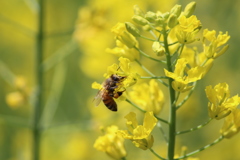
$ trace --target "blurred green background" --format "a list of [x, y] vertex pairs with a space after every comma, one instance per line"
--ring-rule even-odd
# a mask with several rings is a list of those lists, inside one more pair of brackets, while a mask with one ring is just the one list
[[[44, 0], [44, 64], [47, 68], [44, 74], [44, 92], [43, 113], [41, 117], [42, 134], [41, 147], [41, 160], [81, 160], [110, 159], [107, 155], [93, 148], [94, 141], [100, 135], [99, 126], [106, 126], [114, 124], [125, 130], [125, 119], [122, 117], [132, 110], [124, 101], [119, 106], [123, 106], [118, 113], [112, 113], [102, 105], [95, 107], [92, 101], [97, 91], [92, 89], [91, 85], [93, 81], [101, 82], [107, 66], [115, 62], [118, 58], [105, 53], [105, 49], [114, 46], [113, 34], [109, 32], [112, 26], [119, 22], [131, 21], [133, 13], [133, 5], [137, 4], [145, 11], [151, 10], [155, 12], [159, 10], [164, 12], [170, 10], [176, 3], [184, 6], [191, 1], [183, 0], [176, 1], [154, 0], [108, 0], [104, 1], [94, 0]], [[37, 27], [38, 1], [34, 0], [1, 0], [0, 5], [0, 113], [0, 160], [30, 160], [32, 156], [32, 135], [31, 130], [34, 94], [36, 77], [35, 68], [36, 38]], [[186, 108], [179, 110], [178, 129], [183, 130], [205, 122], [207, 118], [207, 104], [204, 89], [207, 85], [215, 85], [220, 82], [225, 82], [229, 84], [232, 96], [240, 92], [239, 82], [240, 78], [239, 70], [240, 66], [239, 59], [239, 49], [240, 1], [236, 0], [197, 0], [197, 7], [195, 13], [206, 29], [227, 32], [231, 35], [229, 51], [215, 61], [210, 73], [198, 85], [196, 91]], [[187, 146], [190, 152], [209, 143], [218, 138], [223, 121], [215, 121], [201, 130], [181, 136], [177, 139], [176, 153], [180, 152], [181, 146]], [[231, 140], [226, 140], [207, 150], [194, 156], [201, 159], [236, 160], [240, 159], [239, 147], [240, 135], [236, 135]], [[134, 147], [130, 142], [126, 142], [129, 160], [133, 158], [137, 151], [139, 160], [149, 158], [155, 159], [149, 151], [143, 151]], [[161, 145], [162, 140], [156, 140], [154, 147], [157, 152], [165, 154], [165, 145]], [[14, 83], [18, 78], [24, 85], [23, 89], [19, 92], [19, 86]], [[167, 112], [163, 110], [162, 117], [167, 118]], [[11, 94], [23, 92], [26, 97], [18, 94]], [[154, 68], [154, 65], [146, 64], [149, 68]]]

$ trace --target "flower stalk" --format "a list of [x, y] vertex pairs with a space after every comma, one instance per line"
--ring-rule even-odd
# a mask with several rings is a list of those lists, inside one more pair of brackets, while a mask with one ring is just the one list
[[43, 60], [43, 49], [44, 45], [43, 43], [44, 35], [43, 30], [44, 22], [43, 24], [44, 14], [44, 7], [43, 9], [44, 4], [44, 0], [40, 0], [39, 3], [38, 22], [38, 32], [36, 38], [36, 87], [35, 100], [33, 114], [33, 126], [32, 130], [33, 134], [33, 148], [32, 152], [33, 160], [39, 160], [40, 158], [40, 148], [41, 134], [41, 130], [39, 126], [40, 118], [42, 109], [43, 93], [43, 89], [44, 81], [42, 64]]

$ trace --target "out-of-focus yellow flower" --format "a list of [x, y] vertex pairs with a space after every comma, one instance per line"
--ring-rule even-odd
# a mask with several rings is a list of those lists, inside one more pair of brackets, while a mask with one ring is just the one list
[[[137, 59], [139, 59], [139, 53], [136, 49], [132, 48], [129, 48], [120, 41], [118, 40], [116, 40], [116, 46], [118, 46], [112, 49], [108, 48], [107, 47], [106, 52], [109, 53], [113, 54], [119, 57], [122, 57], [127, 58], [131, 61], [133, 61]], [[138, 46], [137, 44], [136, 46]]]
[[164, 95], [162, 91], [160, 89], [157, 82], [153, 79], [151, 80], [150, 80], [149, 84], [145, 83], [139, 84], [137, 84], [133, 86], [133, 91], [130, 92], [129, 95], [132, 100], [137, 104], [141, 106], [144, 110], [148, 111], [152, 111], [154, 114], [158, 114], [162, 109], [164, 102]]
[[124, 44], [129, 48], [132, 48], [138, 44], [138, 43], [135, 37], [127, 31], [126, 27], [124, 23], [117, 23], [112, 29], [111, 31], [116, 35], [116, 39], [120, 41]]
[[202, 76], [204, 72], [204, 68], [200, 66], [197, 66], [188, 70], [186, 73], [184, 72], [186, 68], [187, 62], [185, 58], [180, 58], [182, 59], [178, 59], [176, 66], [175, 64], [175, 68], [174, 72], [169, 72], [168, 70], [164, 69], [165, 75], [170, 78], [174, 79], [174, 81], [172, 83], [172, 87], [173, 87], [175, 91], [184, 92], [189, 90], [194, 86], [189, 86], [189, 82], [190, 83], [194, 82], [202, 78]]
[[186, 16], [182, 15], [178, 20], [179, 24], [175, 27], [174, 28], [176, 35], [177, 40], [178, 38], [179, 43], [186, 44], [188, 44], [193, 42], [197, 39], [195, 37], [197, 33], [198, 33], [201, 28], [201, 23], [197, 18], [195, 15], [193, 15], [188, 18]]
[[[214, 30], [210, 31], [207, 29], [205, 29], [203, 33], [203, 39], [204, 45], [203, 43], [204, 51], [204, 52], [208, 58], [214, 58], [214, 59], [220, 56], [224, 53], [225, 53], [229, 46], [230, 45], [226, 44], [230, 38], [227, 31], [224, 35], [222, 32], [219, 32], [218, 36], [216, 38], [216, 31]], [[206, 38], [210, 43], [207, 45], [205, 42]], [[224, 45], [226, 46], [223, 46]]]
[[132, 112], [129, 113], [129, 114], [124, 117], [127, 119], [127, 123], [126, 123], [128, 130], [120, 130], [116, 133], [126, 139], [130, 139], [136, 147], [140, 148], [144, 150], [151, 148], [153, 144], [154, 140], [152, 135], [151, 134], [151, 133], [157, 122], [157, 119], [154, 117], [153, 112], [146, 112], [145, 115], [143, 123], [143, 125], [138, 125], [137, 119], [136, 118], [136, 114]]
[[240, 128], [240, 109], [237, 109], [233, 111], [230, 115], [225, 118], [225, 121], [223, 126], [221, 130], [220, 131], [221, 134], [226, 138], [230, 138], [239, 132]]
[[21, 106], [25, 103], [25, 98], [21, 92], [17, 91], [9, 93], [8, 93], [6, 97], [6, 102], [9, 106], [10, 107], [13, 109], [15, 109]]
[[126, 157], [127, 154], [124, 145], [124, 139], [119, 135], [115, 133], [118, 131], [118, 127], [116, 126], [111, 126], [107, 128], [106, 131], [105, 135], [103, 136], [98, 137], [94, 144], [94, 148], [95, 148], [100, 151], [104, 152], [109, 156], [116, 160], [120, 160], [125, 157]]
[[6, 98], [6, 102], [9, 106], [10, 107], [13, 109], [15, 109], [25, 104], [27, 104], [27, 102], [30, 92], [29, 94], [29, 89], [27, 85], [27, 83], [24, 77], [20, 76], [19, 76], [15, 78], [14, 82], [14, 86], [16, 90], [17, 91], [12, 92], [7, 94]]
[[209, 99], [208, 108], [208, 110], [210, 118], [221, 119], [227, 116], [234, 111], [239, 104], [240, 100], [240, 99], [237, 94], [236, 96], [230, 98], [230, 92], [229, 87], [227, 83], [219, 83], [213, 88], [211, 85], [206, 87], [205, 91], [208, 99]]

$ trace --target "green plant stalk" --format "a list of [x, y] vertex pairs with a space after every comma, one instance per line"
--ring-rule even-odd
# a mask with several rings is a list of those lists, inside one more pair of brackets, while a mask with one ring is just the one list
[[199, 149], [187, 154], [183, 156], [179, 157], [176, 159], [174, 160], [181, 160], [185, 158], [189, 157], [206, 149], [207, 149], [216, 144], [222, 141], [224, 138], [225, 137], [221, 136], [213, 142]]
[[38, 32], [36, 36], [36, 87], [35, 100], [33, 114], [33, 142], [32, 159], [35, 160], [39, 160], [40, 158], [40, 145], [41, 133], [39, 125], [40, 119], [43, 95], [43, 70], [41, 66], [43, 61], [43, 7], [44, 3], [43, 0], [40, 0], [39, 3], [38, 22]]
[[166, 160], [166, 159], [157, 154], [152, 148], [148, 149], [157, 157], [162, 160]]
[[[173, 160], [174, 158], [175, 141], [176, 123], [176, 111], [175, 96], [175, 92], [173, 88], [171, 86], [173, 79], [171, 78], [169, 78], [169, 86], [170, 102], [169, 120], [169, 135], [168, 152], [168, 160]], [[171, 61], [171, 57], [168, 45], [168, 39], [167, 41], [168, 35], [166, 30], [166, 26], [164, 26], [163, 29], [164, 42], [165, 52], [166, 50], [167, 68], [169, 72], [171, 72], [173, 71]]]

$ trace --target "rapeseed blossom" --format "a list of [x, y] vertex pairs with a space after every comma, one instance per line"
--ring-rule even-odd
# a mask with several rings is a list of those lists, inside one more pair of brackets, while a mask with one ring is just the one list
[[120, 160], [125, 157], [126, 157], [127, 153], [124, 146], [124, 139], [119, 135], [115, 133], [118, 131], [118, 127], [113, 125], [107, 128], [106, 131], [105, 135], [103, 136], [98, 137], [94, 144], [94, 148], [95, 148], [100, 151], [104, 152], [109, 156], [116, 160]]
[[[208, 58], [214, 58], [214, 59], [220, 56], [224, 53], [225, 53], [229, 46], [230, 45], [226, 44], [230, 38], [227, 31], [224, 35], [223, 32], [219, 32], [219, 33], [216, 37], [216, 31], [214, 30], [210, 31], [207, 29], [205, 29], [203, 33], [203, 42], [204, 52]], [[209, 42], [209, 44], [207, 44], [206, 40], [210, 41]]]
[[202, 78], [204, 72], [204, 68], [200, 66], [196, 66], [196, 67], [189, 69], [185, 74], [185, 70], [187, 67], [187, 62], [185, 58], [180, 58], [182, 59], [178, 59], [176, 66], [175, 64], [175, 68], [174, 72], [169, 72], [168, 70], [164, 69], [165, 75], [170, 78], [174, 79], [174, 81], [172, 83], [172, 87], [173, 87], [175, 91], [184, 92], [185, 92], [191, 89], [194, 86], [189, 85], [189, 84], [198, 80]]
[[230, 115], [226, 117], [222, 128], [220, 131], [221, 134], [226, 138], [230, 138], [236, 134], [240, 131], [240, 109], [237, 109], [233, 111]]
[[157, 119], [154, 117], [153, 112], [146, 112], [145, 115], [143, 123], [143, 125], [138, 125], [137, 118], [136, 120], [136, 115], [134, 112], [130, 112], [129, 114], [124, 117], [127, 119], [127, 123], [126, 123], [128, 130], [120, 130], [118, 131], [118, 135], [120, 135], [124, 138], [126, 139], [130, 139], [136, 147], [140, 148], [144, 150], [151, 148], [153, 145], [154, 140], [152, 135], [151, 134], [151, 133], [155, 126], [157, 122]]
[[164, 95], [162, 91], [159, 87], [158, 83], [154, 79], [150, 80], [149, 84], [145, 83], [141, 83], [134, 85], [132, 89], [133, 89], [129, 94], [130, 98], [137, 104], [141, 106], [144, 110], [148, 111], [152, 111], [155, 114], [157, 114], [162, 110], [164, 103], [165, 100]]
[[240, 98], [236, 95], [230, 98], [230, 92], [229, 87], [227, 83], [220, 83], [213, 87], [211, 85], [206, 87], [205, 91], [208, 99], [209, 99], [208, 106], [208, 110], [210, 118], [221, 119], [227, 116], [234, 111], [239, 104], [240, 102]]

